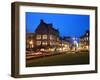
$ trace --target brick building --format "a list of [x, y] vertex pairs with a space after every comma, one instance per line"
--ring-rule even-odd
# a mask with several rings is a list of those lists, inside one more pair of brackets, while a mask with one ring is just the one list
[[36, 46], [46, 47], [44, 46], [48, 47], [46, 46], [50, 47], [59, 45], [59, 31], [56, 29], [54, 29], [52, 24], [48, 24], [46, 23], [42, 20], [41, 20], [39, 25], [38, 26], [35, 31], [35, 43], [36, 41], [35, 46]]
[[36, 29], [34, 33], [26, 33], [26, 49], [28, 50], [32, 49], [33, 51], [38, 49], [42, 51], [43, 50], [44, 52], [44, 49], [48, 51], [60, 51], [69, 50], [70, 46], [70, 39], [72, 38], [68, 37], [62, 37], [64, 38], [61, 37], [58, 29], [55, 29], [53, 25], [52, 24], [48, 24], [46, 23], [42, 20], [40, 20], [40, 22]]

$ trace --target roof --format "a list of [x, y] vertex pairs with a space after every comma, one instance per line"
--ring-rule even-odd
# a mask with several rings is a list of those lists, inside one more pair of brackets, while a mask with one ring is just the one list
[[59, 30], [55, 29], [51, 23], [49, 24], [46, 23], [41, 19], [40, 23], [36, 29], [35, 32], [38, 33], [49, 33], [56, 34], [54, 33], [59, 34]]

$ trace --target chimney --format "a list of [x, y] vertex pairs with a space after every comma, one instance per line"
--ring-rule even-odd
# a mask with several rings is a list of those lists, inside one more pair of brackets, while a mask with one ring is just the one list
[[43, 23], [44, 23], [43, 19], [41, 19], [40, 22]]

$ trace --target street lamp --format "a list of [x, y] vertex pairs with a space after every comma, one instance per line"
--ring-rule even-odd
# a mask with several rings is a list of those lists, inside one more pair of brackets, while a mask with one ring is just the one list
[[33, 45], [33, 41], [32, 40], [28, 43], [31, 45]]
[[29, 43], [31, 51], [32, 51], [33, 45], [33, 40], [30, 40]]

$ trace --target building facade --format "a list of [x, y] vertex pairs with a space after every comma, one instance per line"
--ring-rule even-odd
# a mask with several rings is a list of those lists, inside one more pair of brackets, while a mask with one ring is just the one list
[[45, 48], [50, 48], [48, 49], [55, 47], [56, 49], [58, 45], [59, 47], [59, 41], [60, 43], [59, 36], [59, 31], [56, 29], [54, 29], [52, 24], [48, 24], [46, 23], [42, 20], [41, 20], [39, 25], [38, 26], [35, 31], [35, 39], [34, 37], [35, 41], [35, 45], [34, 43], [35, 47], [42, 48], [40, 49]]
[[80, 45], [81, 49], [84, 49], [89, 50], [89, 31], [87, 30], [84, 35], [80, 37]]
[[71, 37], [61, 37], [59, 31], [60, 30], [55, 29], [53, 25], [52, 24], [48, 24], [46, 23], [42, 20], [41, 20], [34, 33], [26, 33], [26, 49], [28, 50], [32, 50], [35, 51], [35, 50], [39, 51], [37, 50], [42, 51], [66, 51], [70, 50], [70, 46], [71, 42], [70, 44]]
[[32, 49], [34, 47], [35, 41], [35, 34], [33, 33], [26, 33], [26, 50]]

